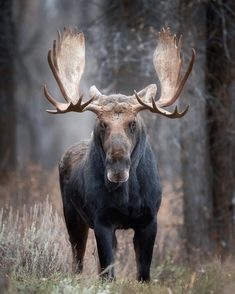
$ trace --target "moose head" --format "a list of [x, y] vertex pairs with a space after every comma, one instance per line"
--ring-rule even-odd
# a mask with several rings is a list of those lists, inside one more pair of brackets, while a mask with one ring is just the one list
[[45, 85], [44, 90], [45, 95], [48, 100], [56, 109], [47, 111], [54, 114], [60, 114], [73, 111], [78, 112], [91, 111], [95, 113], [97, 117], [95, 132], [100, 139], [105, 159], [106, 167], [106, 177], [111, 182], [115, 182], [122, 183], [128, 181], [132, 153], [138, 138], [138, 133], [143, 125], [141, 119], [138, 115], [139, 112], [146, 110], [172, 119], [184, 116], [188, 110], [189, 106], [186, 106], [184, 110], [179, 113], [177, 105], [171, 113], [164, 108], [176, 102], [180, 95], [192, 69], [195, 57], [195, 52], [192, 48], [192, 56], [186, 73], [182, 76], [182, 58], [180, 52], [182, 41], [181, 36], [178, 41], [168, 28], [162, 30], [159, 34], [159, 40], [153, 56], [153, 63], [160, 83], [160, 99], [155, 101], [157, 90], [156, 84], [152, 84], [138, 92], [134, 91], [133, 95], [127, 96], [119, 94], [107, 95], [102, 94], [94, 85], [90, 89], [90, 96], [87, 102], [83, 102], [83, 95], [80, 95], [79, 90], [80, 81], [85, 68], [85, 41], [83, 33], [64, 28], [63, 34], [58, 33], [58, 40], [54, 41], [52, 50], [49, 50], [48, 57], [48, 62], [66, 103], [62, 103], [55, 100], [49, 93]]

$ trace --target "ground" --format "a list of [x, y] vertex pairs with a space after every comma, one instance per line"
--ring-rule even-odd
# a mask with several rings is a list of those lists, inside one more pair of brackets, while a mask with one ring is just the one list
[[125, 294], [146, 293], [209, 293], [228, 294], [235, 293], [235, 264], [231, 257], [222, 262], [217, 257], [212, 260], [191, 265], [174, 260], [169, 256], [165, 255], [164, 259], [160, 259], [154, 256], [152, 268], [152, 281], [148, 285], [135, 281], [135, 268], [133, 250], [131, 245], [125, 240], [132, 237], [131, 233], [126, 232], [126, 237], [121, 233], [119, 237], [119, 248], [116, 265], [117, 271], [117, 279], [113, 282], [102, 282], [97, 275], [95, 243], [92, 233], [90, 237], [85, 260], [85, 271], [83, 275], [74, 275], [71, 271], [71, 252], [63, 219], [53, 207], [48, 198], [42, 204], [34, 204], [30, 208], [16, 209], [9, 207], [1, 208], [0, 213], [0, 284], [1, 293], [73, 293], [97, 293], [102, 294], [121, 293]]

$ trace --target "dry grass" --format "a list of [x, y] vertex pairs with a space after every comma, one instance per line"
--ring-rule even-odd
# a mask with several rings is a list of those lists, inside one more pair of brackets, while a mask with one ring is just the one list
[[67, 271], [69, 267], [68, 263], [70, 252], [69, 247], [65, 239], [66, 235], [63, 221], [59, 215], [53, 210], [52, 206], [47, 199], [45, 203], [37, 204], [28, 208], [24, 206], [21, 210], [12, 208], [12, 207], [4, 210], [3, 207], [0, 212], [0, 242], [1, 258], [2, 264], [10, 265], [16, 274], [20, 274], [33, 275], [39, 278], [52, 274], [58, 271]]
[[103, 294], [120, 293], [169, 293], [223, 293], [227, 294], [235, 293], [235, 265], [232, 260], [228, 260], [222, 264], [218, 259], [209, 263], [194, 267], [178, 265], [172, 259], [167, 258], [152, 269], [152, 282], [148, 284], [140, 284], [133, 279], [135, 271], [133, 252], [131, 241], [132, 233], [119, 234], [119, 249], [117, 259], [118, 277], [117, 281], [110, 283], [101, 283], [96, 274], [96, 256], [94, 252], [95, 244], [93, 235], [90, 234], [85, 263], [85, 273], [81, 276], [75, 276], [70, 272], [71, 264], [71, 253], [63, 219], [56, 211], [48, 199], [43, 203], [34, 205], [29, 208], [23, 207], [22, 209], [4, 208], [0, 209], [0, 288], [3, 293], [95, 293]]

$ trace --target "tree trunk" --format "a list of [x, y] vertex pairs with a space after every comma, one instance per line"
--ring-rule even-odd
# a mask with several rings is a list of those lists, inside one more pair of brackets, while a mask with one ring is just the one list
[[1, 136], [0, 151], [0, 159], [1, 157], [0, 170], [3, 172], [12, 170], [16, 164], [16, 119], [16, 113], [14, 95], [13, 64], [13, 45], [12, 22], [12, 0], [1, 0], [0, 3], [0, 97], [1, 101], [0, 114], [0, 132]]
[[210, 142], [210, 155], [212, 170], [212, 181], [214, 224], [214, 236], [216, 240], [216, 245], [217, 253], [222, 256], [235, 251], [235, 211], [234, 207], [235, 183], [235, 120], [234, 116], [235, 106], [234, 84], [235, 40], [234, 19], [235, 5], [235, 1], [210, 1], [207, 5], [207, 46], [206, 50], [207, 58], [207, 89], [209, 98], [207, 105], [209, 144]]
[[[213, 250], [212, 229], [211, 225], [212, 217], [212, 200], [210, 180], [209, 157], [208, 149], [207, 145], [208, 141], [206, 130], [206, 110], [205, 87], [205, 68], [206, 18], [206, 13], [205, 6], [201, 4], [192, 5], [191, 1], [183, 0], [181, 7], [181, 31], [184, 37], [184, 46], [188, 48], [193, 47], [196, 49], [197, 55], [193, 71], [189, 79], [185, 96], [189, 99], [190, 109], [182, 121], [182, 174], [183, 184], [184, 206], [185, 239], [188, 256], [191, 261], [195, 261], [201, 257], [210, 256]], [[191, 51], [187, 52], [190, 56]]]

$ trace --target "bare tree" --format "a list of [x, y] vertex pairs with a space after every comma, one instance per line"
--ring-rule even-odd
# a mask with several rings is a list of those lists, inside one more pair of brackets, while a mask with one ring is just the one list
[[213, 215], [214, 237], [216, 241], [216, 247], [218, 255], [222, 255], [234, 252], [235, 244], [235, 210], [234, 206], [235, 188], [235, 120], [234, 116], [235, 106], [234, 82], [235, 76], [235, 29], [234, 25], [235, 5], [234, 1], [222, 1], [209, 1], [207, 5], [207, 46], [206, 50], [207, 64], [207, 81], [208, 101], [207, 106], [208, 126], [208, 130], [210, 150], [210, 156], [212, 172], [211, 183], [213, 195]]
[[184, 35], [184, 43], [189, 44], [196, 49], [197, 56], [193, 74], [191, 80], [190, 86], [186, 92], [186, 95], [191, 107], [187, 117], [182, 124], [181, 152], [182, 164], [183, 198], [184, 196], [184, 218], [186, 247], [188, 256], [194, 259], [212, 253], [213, 247], [211, 222], [212, 220], [212, 200], [210, 180], [210, 163], [208, 160], [209, 153], [207, 144], [208, 142], [206, 130], [206, 110], [205, 87], [205, 74], [206, 60], [205, 55], [206, 33], [206, 13], [205, 6], [201, 3], [194, 4], [190, 1], [185, 0], [180, 3], [181, 15], [181, 31]]

